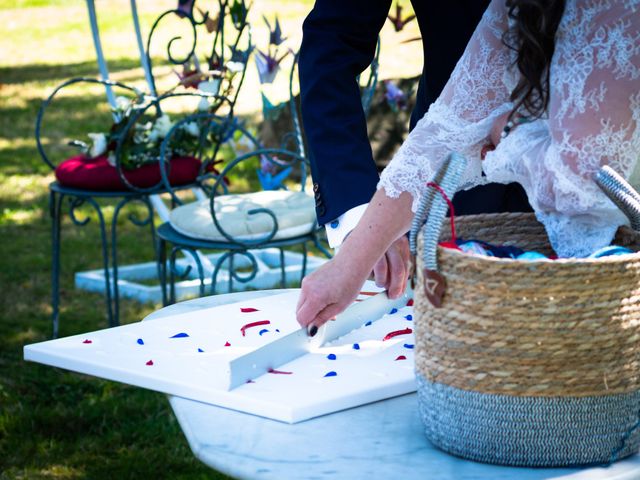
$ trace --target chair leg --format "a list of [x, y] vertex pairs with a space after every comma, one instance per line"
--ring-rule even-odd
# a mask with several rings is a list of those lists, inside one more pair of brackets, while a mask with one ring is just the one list
[[88, 199], [97, 211], [99, 220], [103, 261], [103, 268], [105, 275], [105, 291], [108, 319], [108, 323], [110, 327], [116, 326], [118, 321], [117, 317], [114, 317], [112, 294], [112, 284], [109, 263], [109, 248], [106, 224], [101, 208], [93, 199]]
[[303, 258], [301, 274], [300, 280], [302, 283], [302, 279], [306, 276], [307, 265], [308, 259], [308, 254], [307, 243], [303, 241], [302, 245], [303, 253]]
[[126, 203], [126, 199], [124, 202], [120, 202], [116, 207], [111, 221], [111, 254], [112, 274], [113, 296], [113, 316], [110, 320], [109, 327], [119, 326], [119, 296], [118, 273], [117, 242], [117, 221], [121, 207]]
[[171, 249], [169, 260], [169, 304], [174, 304], [176, 300], [175, 289], [176, 262], [176, 258], [179, 248], [174, 246]]
[[52, 295], [51, 299], [52, 307], [52, 338], [57, 338], [59, 331], [59, 296], [60, 252], [60, 227], [61, 205], [64, 198], [62, 194], [58, 195], [55, 191], [50, 191], [49, 200], [50, 213], [52, 221]]
[[228, 289], [228, 293], [232, 293], [233, 289], [233, 277], [234, 277], [233, 273], [235, 272], [234, 267], [235, 269], [234, 261], [235, 255], [236, 254], [232, 253], [229, 256], [229, 278]]
[[279, 251], [280, 260], [281, 276], [281, 287], [282, 289], [286, 288], [286, 272], [284, 248], [280, 248]]
[[[217, 259], [214, 268], [211, 278], [211, 283], [210, 292], [211, 296], [216, 294], [218, 274], [224, 263], [230, 255], [230, 252], [225, 252]], [[233, 273], [229, 270], [229, 277]]]
[[159, 280], [161, 289], [162, 297], [162, 303], [163, 307], [168, 305], [167, 290], [167, 265], [166, 246], [166, 242], [163, 238], [158, 238], [156, 248], [156, 252], [158, 275]]

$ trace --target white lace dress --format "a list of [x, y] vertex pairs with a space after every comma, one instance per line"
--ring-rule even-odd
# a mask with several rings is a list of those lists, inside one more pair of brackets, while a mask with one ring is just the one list
[[608, 165], [633, 182], [640, 183], [640, 167], [636, 168], [640, 154], [640, 0], [567, 0], [565, 11], [557, 32], [555, 50], [550, 69], [550, 99], [547, 117], [519, 125], [482, 161], [480, 157], [481, 148], [489, 141], [490, 130], [496, 118], [514, 108], [508, 97], [519, 79], [517, 69], [514, 65], [515, 53], [503, 45], [501, 38], [509, 23], [505, 0], [493, 0], [441, 95], [417, 125], [383, 173], [378, 188], [384, 187], [386, 194], [392, 198], [407, 190], [414, 196], [414, 212], [425, 185], [432, 177], [439, 164], [450, 151], [458, 151], [467, 157], [470, 163], [463, 180], [465, 189], [488, 182], [508, 183], [517, 182], [523, 186], [538, 219], [544, 224], [553, 247], [560, 256], [584, 256], [610, 243], [618, 226], [628, 223], [625, 217], [599, 189], [591, 178], [601, 165]]

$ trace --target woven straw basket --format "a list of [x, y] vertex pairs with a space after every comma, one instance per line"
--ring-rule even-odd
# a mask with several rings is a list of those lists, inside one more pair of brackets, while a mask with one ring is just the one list
[[[566, 466], [608, 463], [639, 451], [640, 441], [640, 254], [600, 258], [522, 261], [481, 256], [436, 246], [439, 237], [424, 229], [418, 239], [418, 284], [415, 295], [416, 368], [420, 409], [429, 440], [447, 452], [478, 461], [519, 466]], [[547, 254], [553, 253], [543, 227], [532, 214], [490, 214], [455, 218], [458, 237], [510, 245]], [[621, 228], [614, 243], [640, 251], [640, 235], [629, 228]], [[434, 270], [443, 278], [443, 295], [437, 308], [426, 290]], [[440, 241], [450, 239], [449, 228], [438, 229]], [[416, 221], [412, 234], [415, 245], [416, 227]], [[434, 206], [439, 199], [430, 195]], [[435, 221], [442, 224], [444, 214]]]

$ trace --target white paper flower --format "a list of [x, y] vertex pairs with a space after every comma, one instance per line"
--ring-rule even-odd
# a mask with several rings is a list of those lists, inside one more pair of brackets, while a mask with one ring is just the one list
[[89, 133], [88, 136], [92, 139], [92, 144], [89, 153], [90, 157], [94, 158], [99, 156], [106, 152], [107, 146], [107, 139], [105, 134], [101, 133]]
[[116, 100], [116, 110], [123, 112], [125, 112], [129, 109], [131, 105], [131, 101], [129, 98], [122, 96], [117, 96], [115, 102]]
[[183, 125], [183, 129], [190, 135], [194, 137], [198, 137], [200, 133], [200, 131], [199, 127], [196, 122], [190, 122], [188, 123]]
[[149, 140], [153, 142], [165, 138], [171, 129], [173, 125], [173, 123], [168, 115], [164, 114], [157, 118], [149, 135]]
[[221, 82], [220, 78], [213, 78], [213, 79], [201, 82], [198, 85], [198, 89], [203, 92], [215, 95], [217, 95], [219, 91]]
[[234, 74], [237, 73], [242, 72], [244, 69], [244, 63], [240, 62], [232, 61], [230, 61], [226, 63], [226, 67], [228, 71]]

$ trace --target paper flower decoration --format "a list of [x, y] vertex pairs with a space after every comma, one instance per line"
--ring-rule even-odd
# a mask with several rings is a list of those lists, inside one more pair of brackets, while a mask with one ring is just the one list
[[405, 110], [407, 107], [407, 96], [393, 81], [389, 80], [384, 80], [385, 90], [385, 98], [387, 102], [391, 108], [394, 112], [398, 112], [400, 110]]
[[267, 18], [263, 15], [264, 22], [265, 22], [269, 30], [269, 44], [271, 45], [278, 46], [282, 44], [286, 39], [286, 37], [283, 37], [282, 32], [277, 15], [276, 14], [275, 21], [273, 29]]
[[277, 190], [283, 187], [284, 180], [288, 177], [292, 170], [292, 166], [287, 166], [279, 169], [279, 165], [285, 165], [275, 157], [267, 157], [264, 153], [261, 157], [261, 168], [256, 171], [263, 190]]
[[398, 0], [396, 4], [396, 12], [395, 16], [389, 15], [388, 14], [388, 18], [393, 25], [396, 32], [402, 31], [405, 26], [410, 22], [416, 18], [415, 14], [402, 19], [402, 12], [403, 8]]

